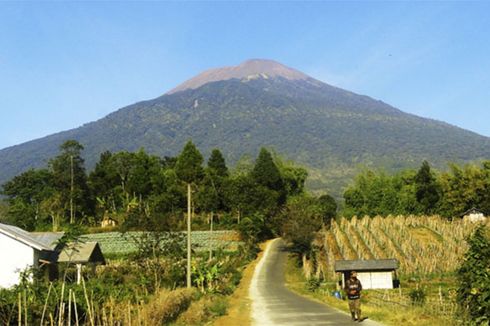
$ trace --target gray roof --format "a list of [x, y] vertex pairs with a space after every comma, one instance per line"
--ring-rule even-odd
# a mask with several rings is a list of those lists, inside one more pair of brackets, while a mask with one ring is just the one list
[[31, 232], [30, 234], [32, 238], [36, 239], [39, 242], [50, 248], [51, 250], [55, 250], [59, 240], [64, 234], [64, 232]]
[[50, 247], [39, 241], [35, 238], [28, 232], [20, 228], [10, 225], [0, 223], [0, 233], [5, 235], [18, 241], [30, 247], [40, 251], [45, 250], [50, 251], [51, 249]]
[[90, 263], [100, 263], [105, 264], [105, 260], [103, 255], [97, 242], [90, 242], [79, 243], [67, 245], [59, 254], [57, 262], [81, 264]]
[[398, 260], [394, 259], [381, 259], [377, 260], [340, 260], [335, 262], [335, 271], [338, 272], [353, 271], [351, 270], [360, 271], [365, 271], [388, 270], [394, 270], [398, 268]]

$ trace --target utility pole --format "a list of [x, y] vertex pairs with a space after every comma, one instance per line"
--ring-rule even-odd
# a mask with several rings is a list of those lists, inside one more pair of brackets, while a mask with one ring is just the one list
[[74, 184], [74, 180], [73, 155], [70, 155], [71, 170], [71, 174], [70, 193], [70, 224], [72, 224], [74, 223], [74, 219], [73, 200]]
[[187, 185], [187, 240], [187, 288], [191, 288], [191, 185], [189, 182]]

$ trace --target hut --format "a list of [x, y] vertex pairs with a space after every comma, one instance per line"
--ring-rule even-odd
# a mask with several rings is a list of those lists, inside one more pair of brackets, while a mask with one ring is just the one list
[[335, 271], [342, 274], [341, 284], [343, 289], [345, 286], [345, 282], [349, 277], [351, 271], [357, 271], [357, 277], [361, 282], [363, 289], [391, 289], [399, 286], [399, 282], [396, 275], [396, 271], [399, 264], [397, 259], [377, 259], [375, 260], [339, 260], [335, 262]]
[[96, 242], [79, 242], [77, 243], [72, 243], [65, 246], [59, 253], [57, 260], [58, 263], [71, 264], [75, 265], [77, 270], [77, 283], [79, 284], [81, 280], [82, 270], [82, 266], [90, 266], [93, 271], [94, 271], [97, 265], [105, 265], [105, 259], [100, 248], [99, 244]]
[[462, 214], [463, 219], [472, 222], [477, 222], [484, 221], [487, 219], [486, 218], [483, 213], [478, 209], [474, 207], [473, 207]]

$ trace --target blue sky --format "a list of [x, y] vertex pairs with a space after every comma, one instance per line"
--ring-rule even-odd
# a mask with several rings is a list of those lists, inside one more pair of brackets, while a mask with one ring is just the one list
[[330, 84], [382, 100], [404, 111], [450, 123], [490, 137], [490, 3], [476, 2], [233, 2], [0, 2], [0, 149], [74, 127], [99, 119], [123, 106], [159, 96], [205, 69], [236, 64], [251, 58], [273, 59]]

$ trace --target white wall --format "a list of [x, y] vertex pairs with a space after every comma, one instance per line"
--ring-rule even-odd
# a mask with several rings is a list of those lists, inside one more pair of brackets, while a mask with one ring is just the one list
[[0, 233], [0, 287], [7, 288], [19, 283], [19, 272], [35, 264], [34, 249], [18, 241]]
[[361, 282], [363, 289], [389, 289], [393, 288], [392, 272], [358, 272], [357, 277]]

